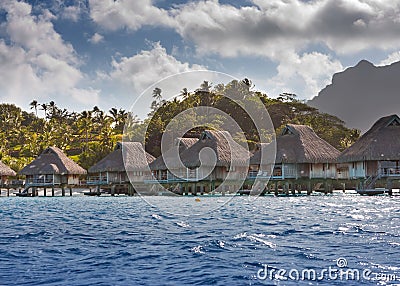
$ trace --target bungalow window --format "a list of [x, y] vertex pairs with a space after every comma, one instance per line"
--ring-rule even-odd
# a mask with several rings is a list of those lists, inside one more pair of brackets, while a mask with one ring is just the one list
[[236, 170], [234, 166], [229, 166], [231, 167], [226, 167], [226, 171], [229, 172], [235, 172]]

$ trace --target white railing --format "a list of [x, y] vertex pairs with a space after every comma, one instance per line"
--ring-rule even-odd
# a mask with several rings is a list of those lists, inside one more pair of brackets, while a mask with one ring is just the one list
[[105, 184], [109, 183], [107, 181], [107, 178], [102, 177], [98, 176], [90, 176], [92, 177], [88, 177], [86, 181], [86, 184], [89, 185]]
[[397, 167], [393, 168], [381, 168], [379, 171], [379, 175], [382, 177], [392, 177], [390, 176], [396, 177], [400, 177], [400, 167]]

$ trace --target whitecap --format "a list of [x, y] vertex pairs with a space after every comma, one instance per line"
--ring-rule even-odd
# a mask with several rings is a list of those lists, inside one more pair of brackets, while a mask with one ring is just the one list
[[203, 247], [201, 245], [197, 245], [199, 246], [196, 246], [192, 248], [191, 247], [191, 251], [197, 254], [203, 254], [205, 253]]
[[152, 214], [152, 216], [151, 214], [152, 218], [159, 220], [163, 219], [160, 217], [162, 216], [160, 216], [156, 214]]
[[181, 227], [186, 228], [190, 227], [189, 223], [188, 223], [181, 221], [182, 222], [177, 222], [176, 224]]

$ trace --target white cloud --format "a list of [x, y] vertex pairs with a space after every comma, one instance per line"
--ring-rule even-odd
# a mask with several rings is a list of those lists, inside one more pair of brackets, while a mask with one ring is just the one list
[[[0, 4], [0, 9], [7, 11], [6, 20], [3, 24], [4, 29], [10, 42], [0, 39], [0, 100], [7, 102], [11, 102], [26, 108], [28, 102], [33, 99], [41, 101], [54, 100], [58, 103], [73, 105], [74, 101], [78, 99], [75, 95], [79, 91], [77, 87], [86, 76], [79, 69], [80, 61], [72, 45], [66, 42], [62, 38], [54, 29], [52, 22], [54, 16], [47, 10], [43, 10], [41, 14], [37, 16], [32, 15], [32, 8], [28, 3], [12, 1], [5, 1]], [[95, 92], [89, 88], [88, 92]], [[85, 90], [80, 90], [81, 95]]]
[[[387, 1], [375, 0], [316, 0], [312, 1], [292, 0], [252, 0], [252, 5], [238, 7], [221, 3], [217, 0], [189, 1], [180, 5], [173, 6], [169, 10], [156, 7], [151, 0], [130, 1], [126, 0], [112, 1], [113, 0], [101, 1], [90, 0], [90, 14], [93, 20], [102, 27], [110, 30], [125, 29], [135, 31], [146, 25], [168, 27], [175, 30], [185, 41], [193, 44], [199, 56], [214, 54], [223, 57], [258, 56], [270, 59], [278, 64], [278, 75], [273, 79], [288, 88], [294, 84], [301, 87], [308, 97], [315, 94], [316, 90], [328, 83], [333, 72], [339, 71], [342, 67], [339, 61], [331, 58], [328, 54], [349, 55], [368, 50], [393, 50], [400, 49], [400, 42], [398, 38], [398, 29], [400, 22], [400, 0]], [[308, 53], [317, 46], [327, 48], [332, 52], [318, 53]], [[297, 61], [313, 67], [314, 71], [302, 71]], [[290, 70], [294, 69], [290, 74], [290, 81], [282, 76]], [[316, 64], [318, 60], [322, 61], [320, 65]], [[294, 67], [289, 66], [294, 63]]]
[[225, 57], [241, 55], [252, 55], [256, 54], [275, 59], [281, 49], [292, 49], [300, 51], [312, 44], [324, 44], [337, 53], [351, 53], [372, 48], [385, 49], [400, 47], [400, 42], [397, 37], [400, 8], [400, 1], [391, 1], [397, 4], [389, 5], [382, 1], [332, 0], [303, 2], [298, 0], [279, 0], [269, 1], [253, 0], [255, 6], [238, 8], [228, 5], [223, 5], [216, 1], [207, 1], [191, 2], [174, 11], [177, 32], [184, 38], [194, 42], [199, 52], [204, 53], [215, 53]]
[[63, 7], [61, 14], [62, 18], [70, 20], [74, 22], [77, 22], [79, 19], [82, 13], [82, 11], [81, 6], [77, 5], [73, 5], [71, 6]]
[[356, 0], [319, 0], [306, 2], [298, 0], [253, 0], [253, 5], [238, 8], [231, 5], [222, 4], [217, 0], [191, 1], [167, 10], [156, 7], [151, 0], [130, 1], [126, 0], [115, 1], [111, 0], [101, 1], [90, 0], [90, 14], [93, 20], [103, 27], [112, 30], [126, 28], [134, 31], [145, 25], [160, 25], [173, 28], [186, 40], [192, 41], [200, 54], [214, 53], [226, 57], [232, 57], [240, 55], [259, 55], [274, 59], [279, 51], [288, 47], [299, 52], [311, 44], [321, 44], [325, 45], [335, 52], [345, 54], [373, 48], [386, 50], [400, 47], [398, 39], [398, 31], [400, 8], [400, 1]]
[[328, 84], [330, 83], [333, 74], [344, 69], [339, 61], [333, 59], [326, 55], [315, 52], [311, 53], [305, 53], [300, 56], [294, 53], [288, 53], [282, 60], [278, 66], [278, 74], [267, 81], [269, 87], [273, 87], [271, 91], [273, 95], [277, 95], [283, 92], [296, 92], [301, 91], [304, 98], [309, 99], [317, 95], [320, 90]]
[[97, 44], [103, 41], [104, 39], [104, 38], [101, 34], [97, 33], [96, 33], [89, 39], [89, 43], [90, 42], [93, 44]]
[[73, 88], [70, 90], [70, 94], [75, 101], [82, 105], [83, 105], [83, 109], [88, 106], [94, 106], [99, 104], [100, 98], [100, 92], [102, 92], [98, 89], [94, 89], [90, 88], [86, 89], [78, 88]]
[[167, 53], [166, 49], [159, 44], [161, 43], [154, 43], [152, 49], [148, 51], [143, 51], [131, 57], [123, 57], [119, 60], [113, 60], [112, 64], [113, 68], [112, 72], [110, 74], [110, 79], [119, 81], [135, 88], [136, 92], [141, 92], [150, 85], [166, 77], [179, 73], [195, 70], [204, 70], [205, 68], [199, 65], [189, 65], [189, 63], [183, 63]]
[[398, 62], [400, 61], [400, 51], [396, 51], [388, 55], [388, 57], [380, 62], [378, 65], [379, 66], [384, 66], [389, 65], [393, 63]]
[[93, 20], [104, 28], [111, 30], [115, 30], [123, 28], [127, 28], [134, 31], [140, 28], [144, 25], [159, 25], [168, 26], [172, 24], [171, 18], [169, 17], [168, 12], [153, 5], [151, 0], [137, 0], [133, 1], [129, 0], [118, 0], [120, 1], [108, 0], [101, 1], [95, 0], [89, 0], [90, 10], [90, 14]]

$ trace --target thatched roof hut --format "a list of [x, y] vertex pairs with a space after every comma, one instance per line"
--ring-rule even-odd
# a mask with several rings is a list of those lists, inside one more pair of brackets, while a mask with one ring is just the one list
[[374, 125], [351, 146], [340, 154], [338, 161], [343, 163], [347, 162], [368, 161], [393, 160], [400, 160], [400, 118], [396, 115], [390, 115], [379, 119]]
[[247, 166], [251, 153], [243, 147], [234, 141], [230, 133], [226, 131], [221, 131], [205, 130], [201, 135], [198, 141], [189, 148], [180, 154], [181, 160], [184, 165], [189, 168], [198, 168], [201, 164], [199, 154], [205, 148], [211, 148], [216, 157], [216, 167], [228, 167], [232, 165], [239, 166]]
[[180, 137], [176, 139], [175, 139], [174, 143], [175, 147], [173, 147], [168, 150], [158, 157], [152, 162], [151, 161], [150, 168], [152, 170], [165, 170], [167, 169], [166, 165], [164, 161], [164, 158], [168, 158], [175, 159], [173, 158], [172, 158], [175, 154], [174, 150], [172, 149], [178, 147], [178, 150], [179, 154], [186, 150], [196, 143], [198, 140], [198, 138], [184, 138]]
[[152, 162], [155, 158], [151, 155], [145, 151], [141, 143], [137, 142], [118, 142], [115, 147], [114, 151], [109, 154], [93, 166], [88, 169], [89, 173], [112, 172], [126, 172], [124, 161], [124, 156], [126, 161], [126, 165], [129, 166], [129, 170], [145, 170], [150, 162]]
[[82, 175], [87, 173], [85, 169], [84, 169], [63, 153], [59, 148], [55, 147], [48, 147], [33, 161], [22, 169], [19, 173], [23, 175], [40, 175], [44, 174], [75, 175]]
[[16, 176], [16, 172], [2, 162], [0, 160], [0, 176]]
[[[276, 158], [275, 163], [281, 164], [282, 162], [287, 163], [335, 163], [340, 153], [339, 151], [317, 135], [309, 126], [303, 125], [288, 124], [282, 132], [281, 136], [276, 138]], [[259, 150], [254, 153], [250, 161], [253, 166], [261, 163], [261, 152], [274, 152], [270, 149], [275, 147], [271, 144], [262, 144]]]

